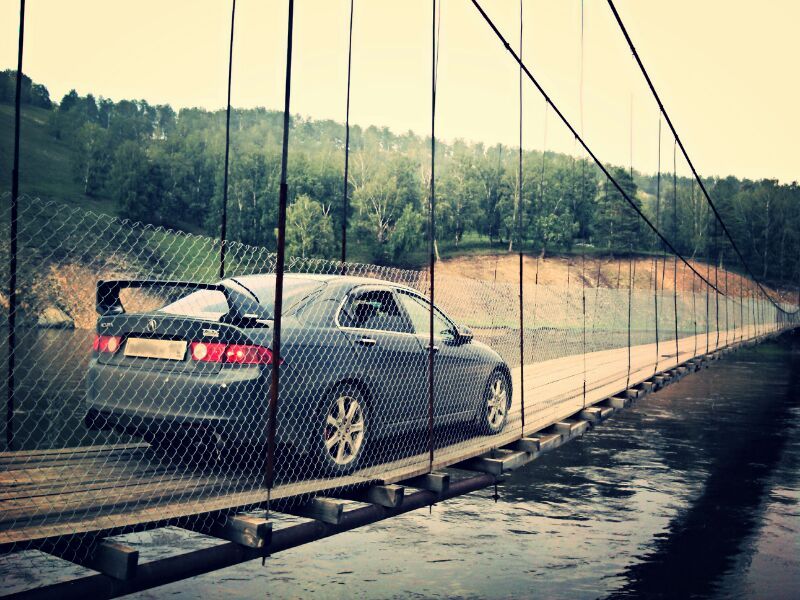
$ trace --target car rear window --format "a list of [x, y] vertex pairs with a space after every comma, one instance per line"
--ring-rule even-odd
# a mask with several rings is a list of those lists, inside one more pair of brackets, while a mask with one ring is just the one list
[[[197, 290], [161, 308], [159, 312], [211, 320], [218, 320], [230, 310], [223, 292], [212, 290]], [[274, 275], [250, 275], [226, 280], [225, 285], [236, 289], [242, 296], [241, 301], [249, 301], [254, 294], [269, 320], [274, 317], [274, 293], [275, 279]], [[284, 314], [290, 313], [293, 309], [300, 306], [305, 299], [319, 292], [326, 284], [322, 280], [287, 277], [284, 282]]]
[[214, 290], [198, 290], [187, 295], [161, 308], [160, 312], [183, 316], [187, 316], [215, 321], [218, 320], [229, 311], [227, 300], [222, 292]]
[[[312, 278], [295, 277], [293, 276], [284, 278], [283, 291], [283, 314], [287, 314], [297, 307], [307, 298], [317, 293], [326, 285], [325, 281]], [[259, 303], [272, 318], [274, 313], [275, 275], [249, 275], [231, 279], [235, 284], [256, 295]]]

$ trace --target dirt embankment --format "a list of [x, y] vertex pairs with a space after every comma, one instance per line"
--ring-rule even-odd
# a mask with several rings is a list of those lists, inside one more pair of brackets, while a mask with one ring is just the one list
[[[70, 263], [52, 264], [34, 274], [32, 283], [25, 282], [18, 290], [20, 322], [32, 326], [71, 327], [86, 329], [94, 328], [96, 323], [95, 300], [96, 283], [98, 279], [126, 278], [136, 277], [138, 269], [123, 257], [113, 255], [101, 266]], [[668, 257], [666, 262], [660, 257], [615, 258], [579, 257], [553, 257], [542, 259], [535, 256], [525, 256], [523, 262], [523, 276], [527, 285], [537, 283], [557, 288], [577, 286], [612, 288], [627, 288], [630, 280], [634, 280], [634, 288], [642, 290], [653, 289], [656, 274], [658, 290], [673, 290], [676, 282], [679, 293], [705, 290], [703, 281], [679, 260], [675, 277], [674, 259]], [[519, 255], [498, 255], [472, 256], [441, 260], [436, 268], [444, 283], [448, 276], [476, 280], [516, 283], [519, 277]], [[741, 292], [747, 298], [755, 293], [749, 280], [735, 273], [711, 266], [692, 260], [692, 266], [722, 290], [727, 289], [729, 294], [738, 296]], [[153, 309], [163, 301], [154, 294], [146, 294], [138, 290], [123, 297], [124, 304], [132, 310]], [[769, 289], [770, 293], [788, 302], [796, 302], [798, 292]], [[6, 314], [8, 306], [7, 296], [0, 294], [0, 311]]]
[[[555, 256], [543, 259], [526, 255], [523, 259], [523, 277], [525, 282], [557, 287], [576, 286], [615, 288], [627, 288], [631, 279], [635, 289], [652, 289], [657, 284], [659, 290], [673, 290], [677, 286], [678, 292], [688, 292], [705, 290], [705, 284], [680, 258], [677, 263], [677, 277], [675, 271], [675, 259], [669, 256], [665, 260], [661, 257], [612, 258], [608, 257]], [[470, 256], [442, 260], [436, 265], [440, 274], [473, 279], [495, 280], [499, 282], [515, 283], [519, 281], [519, 256], [514, 254]], [[731, 271], [701, 262], [690, 260], [691, 266], [719, 289], [732, 295], [750, 297], [755, 293], [750, 279]], [[797, 290], [777, 290], [766, 287], [775, 299], [779, 297], [788, 302], [797, 302]], [[657, 272], [657, 283], [652, 279]]]

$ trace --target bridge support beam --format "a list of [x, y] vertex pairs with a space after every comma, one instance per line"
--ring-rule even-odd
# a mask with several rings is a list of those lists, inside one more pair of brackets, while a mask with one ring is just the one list
[[209, 515], [190, 520], [180, 526], [186, 529], [199, 533], [237, 543], [250, 548], [263, 548], [269, 545], [272, 531], [272, 523], [265, 519], [248, 515], [227, 515], [213, 516]]
[[[105, 539], [101, 539], [92, 543], [88, 548], [84, 545], [76, 545], [69, 540], [49, 547], [41, 547], [40, 550], [67, 561], [98, 572], [109, 577], [119, 580], [128, 580], [136, 575], [138, 566], [139, 552], [131, 547], [121, 543]], [[80, 538], [81, 542], [85, 544], [85, 538]]]

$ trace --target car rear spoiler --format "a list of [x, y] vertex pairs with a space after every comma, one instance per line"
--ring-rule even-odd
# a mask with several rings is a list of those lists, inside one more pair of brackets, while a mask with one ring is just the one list
[[125, 311], [120, 299], [120, 294], [123, 289], [183, 288], [191, 291], [204, 290], [217, 291], [222, 293], [225, 297], [229, 310], [225, 320], [236, 324], [253, 327], [263, 327], [265, 319], [260, 315], [250, 313], [242, 315], [237, 307], [240, 303], [234, 302], [232, 297], [238, 293], [229, 287], [219, 283], [207, 283], [184, 281], [162, 280], [144, 280], [132, 279], [130, 280], [120, 280], [98, 281], [96, 291], [96, 312], [102, 316], [121, 314]]

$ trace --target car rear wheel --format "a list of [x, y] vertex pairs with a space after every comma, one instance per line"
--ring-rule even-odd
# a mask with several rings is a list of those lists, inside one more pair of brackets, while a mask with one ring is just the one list
[[320, 462], [325, 471], [332, 474], [344, 474], [354, 471], [362, 461], [368, 436], [368, 411], [363, 393], [357, 388], [350, 385], [334, 390], [322, 404], [320, 434]]
[[508, 418], [508, 414], [511, 403], [511, 391], [507, 376], [503, 373], [499, 371], [495, 371], [490, 377], [487, 383], [481, 415], [480, 426], [482, 431], [487, 434], [496, 434], [501, 432], [504, 428]]

